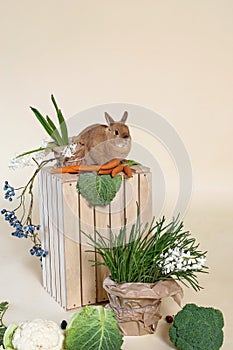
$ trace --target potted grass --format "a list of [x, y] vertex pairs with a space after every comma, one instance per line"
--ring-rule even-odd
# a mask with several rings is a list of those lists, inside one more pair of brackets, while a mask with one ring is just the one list
[[109, 271], [109, 276], [104, 280], [103, 287], [107, 292], [109, 300], [109, 305], [115, 313], [121, 332], [125, 335], [141, 335], [154, 333], [158, 322], [161, 317], [160, 312], [160, 304], [162, 298], [170, 296], [180, 305], [181, 299], [183, 296], [183, 291], [177, 280], [188, 286], [192, 287], [197, 291], [202, 288], [199, 284], [196, 274], [200, 272], [205, 273], [207, 268], [205, 265], [206, 253], [199, 250], [199, 246], [189, 232], [183, 230], [183, 223], [177, 219], [167, 224], [164, 217], [156, 223], [154, 219], [150, 225], [146, 225], [142, 228], [138, 220], [131, 228], [129, 233], [126, 227], [121, 228], [118, 234], [114, 234], [110, 229], [109, 237], [104, 237], [98, 232], [96, 232], [96, 240], [88, 235], [90, 245], [94, 248], [95, 253], [101, 256], [102, 262], [93, 261], [97, 265], [105, 265]]

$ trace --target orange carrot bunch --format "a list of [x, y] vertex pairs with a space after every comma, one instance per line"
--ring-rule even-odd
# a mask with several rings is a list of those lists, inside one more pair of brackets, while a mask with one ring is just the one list
[[73, 174], [81, 172], [86, 172], [97, 171], [99, 175], [104, 175], [109, 174], [113, 177], [120, 173], [120, 172], [124, 172], [128, 178], [133, 176], [132, 171], [129, 165], [125, 164], [125, 165], [121, 163], [120, 159], [112, 159], [112, 160], [102, 165], [87, 165], [83, 164], [71, 166], [67, 166], [59, 168], [56, 168], [52, 169], [53, 174], [54, 173], [73, 173]]

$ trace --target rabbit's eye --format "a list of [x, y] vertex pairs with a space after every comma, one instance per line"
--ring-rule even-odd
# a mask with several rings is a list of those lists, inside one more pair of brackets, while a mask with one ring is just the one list
[[117, 135], [119, 135], [119, 131], [118, 130], [114, 130], [114, 134]]

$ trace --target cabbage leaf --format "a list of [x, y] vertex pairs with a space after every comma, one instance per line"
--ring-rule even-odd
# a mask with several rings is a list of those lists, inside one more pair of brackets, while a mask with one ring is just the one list
[[4, 301], [6, 302], [1, 302], [0, 305], [0, 346], [3, 345], [3, 340], [4, 334], [6, 330], [7, 327], [4, 325], [3, 321], [3, 317], [8, 308], [8, 302]]
[[113, 199], [120, 188], [122, 180], [122, 176], [118, 175], [112, 178], [111, 175], [99, 175], [95, 172], [86, 173], [80, 174], [79, 179], [77, 183], [77, 188], [81, 195], [86, 198], [91, 205], [96, 206], [105, 206], [109, 204]]
[[117, 322], [115, 318], [114, 312], [110, 309], [106, 309], [102, 306], [87, 306], [74, 314], [71, 320], [66, 329], [65, 346], [65, 350], [120, 350], [123, 342], [123, 337], [120, 333]]

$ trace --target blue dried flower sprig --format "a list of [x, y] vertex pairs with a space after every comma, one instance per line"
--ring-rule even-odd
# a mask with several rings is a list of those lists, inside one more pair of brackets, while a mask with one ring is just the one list
[[[33, 189], [34, 181], [37, 175], [44, 165], [53, 160], [53, 159], [43, 161], [39, 164], [33, 157], [32, 159], [36, 162], [37, 168], [32, 176], [28, 182], [25, 186], [19, 188], [15, 188], [6, 181], [5, 181], [3, 189], [5, 192], [4, 198], [10, 202], [12, 202], [17, 192], [21, 191], [19, 196], [15, 197], [19, 200], [19, 205], [15, 209], [11, 210], [6, 209], [2, 209], [1, 212], [5, 219], [14, 230], [11, 234], [16, 237], [21, 238], [30, 238], [33, 243], [33, 247], [29, 250], [30, 254], [40, 258], [40, 262], [49, 253], [41, 247], [41, 243], [39, 235], [40, 225], [34, 225], [32, 222], [33, 200]], [[20, 219], [15, 213], [20, 209], [22, 209], [22, 215]], [[27, 208], [26, 206], [26, 197], [27, 193], [29, 196], [29, 203]]]
[[29, 250], [30, 254], [40, 258], [40, 262], [48, 253], [49, 252], [43, 249], [42, 249], [40, 241], [38, 236], [38, 232], [40, 229], [40, 225], [35, 225], [31, 224], [27, 225], [23, 225], [20, 220], [16, 217], [15, 211], [11, 211], [4, 209], [2, 209], [0, 214], [4, 215], [5, 220], [9, 223], [9, 225], [15, 229], [11, 234], [16, 237], [21, 238], [31, 238], [33, 242], [37, 243]]
[[9, 185], [8, 181], [5, 181], [5, 183], [3, 189], [5, 192], [5, 197], [3, 198], [10, 200], [8, 201], [12, 202], [13, 198], [15, 195], [15, 189], [11, 186]]

